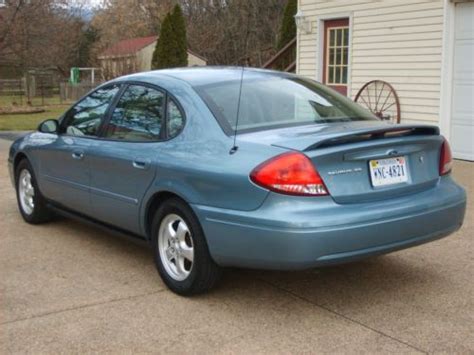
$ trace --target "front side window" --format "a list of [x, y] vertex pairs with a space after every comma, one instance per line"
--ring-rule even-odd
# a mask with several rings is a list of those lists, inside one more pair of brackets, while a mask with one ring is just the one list
[[64, 129], [67, 134], [77, 136], [97, 136], [98, 130], [103, 120], [109, 106], [115, 96], [119, 90], [119, 85], [98, 89], [75, 105], [67, 114]]
[[[239, 102], [239, 96], [240, 80], [225, 80], [220, 82], [194, 87], [206, 103], [223, 127], [225, 131], [231, 134], [236, 130], [237, 132], [254, 131], [290, 126], [318, 123], [331, 123], [367, 120], [378, 120], [371, 113], [347, 98], [324, 86], [313, 81], [301, 78], [253, 74], [249, 73], [242, 83], [241, 97]], [[237, 116], [239, 116], [237, 129], [236, 126]]]
[[156, 141], [162, 138], [162, 133], [165, 94], [160, 91], [148, 87], [137, 85], [130, 85], [124, 92], [117, 104], [112, 114], [104, 136], [113, 139], [131, 141]]

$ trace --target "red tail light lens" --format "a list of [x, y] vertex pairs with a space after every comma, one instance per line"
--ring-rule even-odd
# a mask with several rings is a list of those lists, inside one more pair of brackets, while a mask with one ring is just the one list
[[441, 150], [439, 168], [439, 174], [441, 175], [445, 175], [451, 172], [452, 168], [452, 155], [451, 151], [450, 146], [447, 140], [445, 139], [442, 145]]
[[251, 180], [258, 185], [273, 191], [290, 195], [311, 196], [316, 196], [329, 195], [322, 179], [314, 167], [311, 161], [304, 155], [300, 153], [292, 152], [290, 153], [285, 153], [269, 160], [256, 167], [252, 172], [250, 176]]

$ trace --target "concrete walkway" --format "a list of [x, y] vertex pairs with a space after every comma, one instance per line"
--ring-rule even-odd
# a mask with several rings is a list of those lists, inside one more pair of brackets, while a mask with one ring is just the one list
[[353, 353], [424, 353], [429, 352], [474, 353], [474, 163], [456, 162], [454, 175], [458, 181], [468, 189], [469, 203], [465, 227], [453, 236], [436, 242], [393, 254], [352, 264], [302, 272], [271, 272], [228, 270], [220, 286], [210, 294], [188, 299], [174, 295], [165, 288], [155, 270], [149, 251], [82, 224], [64, 219], [46, 225], [30, 226], [23, 222], [17, 210], [14, 191], [10, 184], [5, 163], [9, 142], [0, 139], [0, 209], [0, 353], [160, 352], [165, 353], [316, 353], [320, 352]]

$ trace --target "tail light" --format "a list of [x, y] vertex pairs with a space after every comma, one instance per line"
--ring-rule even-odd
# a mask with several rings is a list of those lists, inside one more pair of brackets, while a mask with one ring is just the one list
[[447, 140], [445, 139], [442, 145], [441, 150], [439, 166], [439, 174], [441, 175], [445, 175], [451, 172], [452, 168], [452, 155], [451, 151], [450, 146]]
[[295, 152], [291, 152], [277, 156], [265, 162], [258, 166], [251, 172], [250, 177], [253, 182], [258, 185], [273, 191], [285, 194], [305, 196], [318, 196], [329, 195], [322, 179], [310, 160], [305, 155]]

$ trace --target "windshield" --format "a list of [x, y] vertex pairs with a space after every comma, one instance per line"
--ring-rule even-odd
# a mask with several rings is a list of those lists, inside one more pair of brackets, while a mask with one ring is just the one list
[[[245, 72], [242, 87], [240, 108], [238, 108], [240, 81], [235, 78], [218, 82], [195, 87], [196, 91], [206, 103], [225, 131], [229, 134], [263, 130], [282, 127], [322, 123], [345, 122], [367, 120], [379, 120], [373, 114], [333, 90], [313, 81], [304, 78], [274, 75], [257, 75], [253, 73], [249, 75]], [[239, 111], [238, 128], [236, 131], [237, 112]]]

